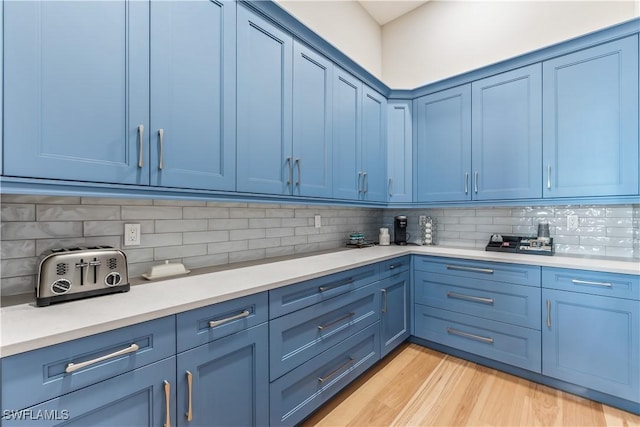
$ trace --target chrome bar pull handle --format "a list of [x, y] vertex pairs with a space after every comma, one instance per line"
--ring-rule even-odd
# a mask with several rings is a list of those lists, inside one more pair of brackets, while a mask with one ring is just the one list
[[469, 172], [465, 172], [465, 176], [464, 189], [465, 194], [468, 194], [469, 188]]
[[358, 193], [362, 193], [363, 191], [362, 177], [363, 173], [361, 170], [359, 173], [358, 171]]
[[478, 341], [491, 344], [494, 342], [494, 339], [490, 337], [485, 337], [461, 331], [451, 328], [447, 327], [447, 333], [454, 335], [460, 336], [464, 338], [467, 338]]
[[474, 191], [477, 195], [478, 191], [478, 175], [479, 177], [478, 171], [475, 171], [474, 178]]
[[159, 166], [158, 166], [160, 170], [162, 170], [164, 166], [163, 165], [163, 148], [164, 142], [163, 144], [164, 136], [164, 129], [160, 129], [158, 130], [159, 140]]
[[368, 191], [369, 186], [368, 183], [369, 183], [367, 171], [363, 173], [364, 177], [363, 179], [365, 186], [364, 193], [367, 193]]
[[128, 347], [110, 354], [103, 356], [87, 361], [79, 363], [68, 363], [68, 364], [65, 370], [66, 373], [71, 373], [78, 370], [83, 368], [100, 362], [106, 360], [126, 354], [136, 352], [139, 348], [138, 344], [133, 343]]
[[326, 286], [320, 286], [318, 289], [319, 292], [323, 292], [339, 287], [347, 285], [352, 284], [354, 280], [352, 277], [347, 278], [341, 281], [330, 284]]
[[551, 187], [551, 165], [548, 165], [547, 170], [547, 187], [550, 191]]
[[383, 304], [381, 312], [383, 313], [387, 313], [387, 290], [385, 289], [381, 289], [383, 300]]
[[296, 186], [300, 186], [301, 184], [301, 159], [296, 157], [295, 162], [297, 166], [298, 174], [298, 178], [296, 182], [295, 183]]
[[393, 195], [393, 182], [392, 178], [389, 178], [389, 182], [388, 186], [389, 190], [389, 196], [392, 197]]
[[139, 147], [139, 156], [138, 167], [141, 168], [144, 166], [143, 154], [144, 138], [144, 125], [140, 124], [139, 126], [138, 124]]
[[452, 292], [447, 292], [447, 297], [450, 298], [463, 300], [481, 303], [492, 305], [494, 304], [494, 299], [474, 296]]
[[290, 186], [292, 183], [293, 168], [292, 159], [291, 157], [287, 157], [286, 159], [286, 163], [288, 166], [288, 171], [289, 173], [288, 178], [286, 182], [287, 186]]
[[350, 318], [356, 315], [353, 311], [335, 320], [330, 322], [323, 325], [318, 325], [317, 328], [321, 331], [342, 321]]
[[165, 403], [166, 410], [164, 427], [171, 427], [170, 418], [170, 384], [166, 379], [162, 382], [164, 383]]
[[236, 315], [226, 318], [218, 320], [215, 320], [209, 321], [209, 327], [212, 328], [229, 322], [235, 320], [247, 317], [251, 314], [249, 310], [245, 310], [240, 313]]
[[447, 265], [446, 268], [448, 270], [463, 271], [472, 272], [476, 272], [486, 274], [493, 274], [495, 270], [491, 269], [479, 268], [474, 267], [470, 267], [455, 265]]
[[323, 377], [318, 377], [318, 381], [321, 383], [327, 382], [326, 381], [353, 364], [354, 360], [351, 356], [348, 361], [333, 371]]
[[550, 315], [551, 307], [551, 302], [548, 298], [546, 302], [547, 310], [547, 327], [550, 328], [551, 326], [551, 313]]
[[582, 285], [591, 285], [595, 286], [612, 287], [612, 284], [607, 282], [583, 281], [585, 280], [572, 279], [572, 283]]
[[187, 420], [189, 422], [193, 420], [192, 398], [192, 395], [193, 376], [191, 372], [187, 370], [186, 372], [188, 391], [188, 407], [187, 411], [185, 415]]

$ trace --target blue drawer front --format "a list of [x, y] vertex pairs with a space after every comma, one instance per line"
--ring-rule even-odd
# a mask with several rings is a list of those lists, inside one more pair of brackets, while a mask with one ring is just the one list
[[[22, 416], [11, 408], [9, 413], [4, 413], [0, 424], [6, 427], [51, 427], [63, 425], [67, 427], [112, 426], [150, 427], [176, 425], [176, 414], [173, 408], [176, 392], [175, 387], [176, 361], [174, 356], [65, 395], [52, 399], [29, 408], [22, 412]], [[169, 382], [170, 411], [167, 411], [164, 384], [165, 380]]]
[[637, 300], [640, 300], [640, 275], [632, 275], [598, 272], [582, 270], [551, 268], [544, 267], [542, 270], [542, 286], [548, 288], [613, 297]]
[[452, 275], [460, 277], [482, 279], [531, 286], [540, 286], [541, 268], [537, 266], [530, 266], [526, 265], [502, 263], [475, 261], [469, 261], [460, 259], [431, 257], [416, 257], [414, 267], [416, 271], [421, 271]]
[[435, 342], [505, 363], [540, 373], [541, 369], [541, 335], [540, 331], [497, 322], [416, 304], [415, 309], [415, 335], [420, 338]]
[[[11, 390], [10, 394], [3, 391], [2, 400], [3, 409], [21, 409], [73, 391], [165, 358], [175, 355], [175, 316], [158, 319], [64, 343], [12, 356], [2, 359], [2, 378], [3, 390]], [[99, 358], [130, 347], [133, 343], [139, 347], [137, 351], [104, 360], [70, 373], [64, 372], [70, 362], [76, 364]]]
[[272, 383], [270, 389], [270, 426], [287, 426], [294, 425], [302, 420], [341, 389], [379, 360], [380, 345], [379, 340], [379, 324], [375, 323], [316, 357]]
[[393, 259], [380, 262], [380, 279], [384, 279], [393, 275], [409, 270], [411, 263], [411, 256], [404, 256], [402, 257]]
[[453, 311], [534, 329], [540, 329], [540, 321], [541, 305], [540, 288], [525, 286], [513, 285], [485, 280], [473, 279], [464, 279], [454, 276], [418, 271], [415, 275], [415, 302], [421, 304]]
[[380, 316], [380, 292], [378, 287], [374, 284], [356, 290], [342, 297], [323, 302], [274, 320], [270, 321], [270, 377], [272, 381], [358, 331], [379, 320]]
[[326, 300], [374, 282], [379, 280], [379, 264], [373, 264], [315, 279], [276, 289], [269, 291], [269, 310], [270, 318], [275, 318]]
[[[181, 352], [240, 331], [267, 321], [268, 317], [268, 298], [267, 293], [263, 292], [209, 306], [179, 314], [176, 318], [177, 342], [177, 351]], [[211, 321], [218, 322], [214, 327], [209, 326]]]

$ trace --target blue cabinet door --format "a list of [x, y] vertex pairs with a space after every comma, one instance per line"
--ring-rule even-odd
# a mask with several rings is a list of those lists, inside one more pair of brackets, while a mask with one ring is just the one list
[[412, 114], [411, 101], [407, 100], [389, 100], [387, 104], [387, 163], [388, 185], [388, 201], [392, 203], [397, 202], [403, 202], [408, 203], [412, 202], [412, 169], [413, 149]]
[[151, 0], [151, 105], [150, 148], [151, 184], [156, 186], [225, 190], [235, 190], [235, 3], [231, 1], [165, 1]]
[[414, 173], [418, 202], [443, 201], [462, 201], [471, 199], [471, 85], [463, 85], [416, 99], [415, 109], [417, 124], [416, 158], [414, 162]]
[[380, 342], [381, 348], [381, 357], [383, 357], [409, 337], [410, 331], [410, 303], [409, 299], [410, 289], [410, 271], [392, 276], [380, 281], [381, 299], [382, 297], [381, 307], [381, 338]]
[[178, 395], [177, 400], [178, 426], [246, 426], [267, 425], [269, 416], [268, 332], [267, 323], [259, 325], [179, 354], [177, 364], [177, 383]]
[[386, 137], [386, 115], [387, 103], [386, 98], [369, 87], [363, 86], [362, 119], [362, 130], [361, 169], [363, 173], [362, 182], [363, 188], [361, 194], [362, 199], [372, 201], [387, 201], [387, 187], [386, 156], [387, 152]]
[[544, 197], [609, 196], [638, 194], [638, 37], [636, 35], [560, 57], [543, 63], [543, 133]]
[[472, 83], [472, 137], [473, 199], [480, 200], [535, 198], [542, 198], [542, 80], [540, 63], [486, 78]]
[[542, 324], [543, 356], [542, 374], [635, 402], [640, 402], [640, 306], [638, 301], [548, 289], [543, 289], [542, 297], [547, 309], [543, 309]]
[[149, 184], [148, 156], [149, 88], [149, 3], [139, 1], [115, 0], [106, 2], [96, 1], [69, 2], [31, 1], [4, 1], [4, 175], [16, 176], [133, 184]]
[[278, 194], [291, 194], [293, 181], [292, 136], [292, 73], [293, 43], [292, 36], [242, 6], [238, 4], [237, 13], [237, 154], [237, 190], [243, 192]]
[[115, 426], [152, 427], [175, 425], [176, 418], [175, 407], [175, 385], [176, 365], [174, 356], [146, 366], [48, 401], [21, 411], [17, 408], [3, 412], [2, 425], [8, 427], [31, 426], [36, 425], [46, 427], [60, 426], [81, 427]]
[[316, 53], [295, 40], [294, 45], [293, 76], [293, 152], [294, 178], [293, 191], [295, 195], [322, 197], [332, 197], [332, 100], [333, 64], [327, 59]]
[[360, 165], [361, 151], [361, 136], [362, 84], [358, 79], [338, 68], [334, 68], [333, 99], [333, 192], [334, 198], [357, 200], [362, 192], [363, 187], [362, 180], [362, 171], [358, 169]]

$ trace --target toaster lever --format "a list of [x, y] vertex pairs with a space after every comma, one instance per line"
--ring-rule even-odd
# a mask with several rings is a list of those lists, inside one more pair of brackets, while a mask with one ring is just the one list
[[88, 267], [90, 265], [82, 259], [81, 258], [80, 262], [75, 264], [76, 268], [80, 268], [80, 285], [83, 286], [84, 284], [84, 269]]
[[93, 268], [93, 283], [96, 284], [97, 284], [98, 271], [98, 267], [101, 265], [101, 261], [97, 260], [97, 258], [94, 258], [94, 260], [90, 262], [89, 261], [89, 266], [92, 266]]

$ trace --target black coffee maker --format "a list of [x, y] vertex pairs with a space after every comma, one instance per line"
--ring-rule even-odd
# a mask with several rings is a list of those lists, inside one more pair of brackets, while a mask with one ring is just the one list
[[394, 243], [398, 245], [407, 245], [407, 217], [403, 215], [394, 217]]

